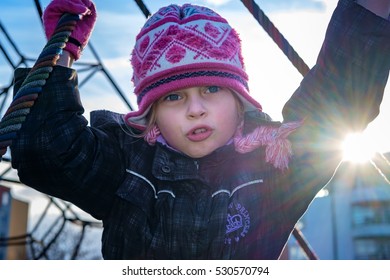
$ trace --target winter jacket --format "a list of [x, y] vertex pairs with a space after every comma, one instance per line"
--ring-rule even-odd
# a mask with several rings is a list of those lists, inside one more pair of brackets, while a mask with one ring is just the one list
[[[338, 143], [348, 129], [362, 130], [377, 116], [390, 69], [390, 24], [351, 1], [342, 0], [335, 10], [316, 64], [306, 76], [283, 110], [284, 121], [304, 120], [303, 126], [289, 136], [294, 154], [287, 170], [283, 171], [266, 162], [263, 148], [244, 154], [237, 153], [232, 145], [227, 145], [200, 159], [193, 159], [160, 143], [150, 146], [142, 139], [132, 137], [120, 114], [107, 111], [92, 112], [90, 126], [84, 116], [77, 85], [77, 72], [72, 69], [56, 66], [14, 143], [11, 147], [13, 168], [17, 169], [21, 182], [40, 191], [71, 202], [103, 222], [102, 251], [104, 259], [277, 259], [296, 223], [307, 209], [317, 193], [330, 179], [341, 159]], [[253, 125], [281, 125], [271, 122], [262, 112], [249, 112], [246, 117], [246, 129], [250, 130]], [[15, 91], [19, 87], [29, 69], [18, 69], [15, 74]]]

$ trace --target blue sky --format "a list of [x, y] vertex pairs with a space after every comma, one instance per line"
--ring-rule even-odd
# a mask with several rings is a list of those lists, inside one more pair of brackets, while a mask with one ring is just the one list
[[[250, 81], [251, 94], [263, 105], [263, 110], [277, 120], [281, 120], [281, 110], [284, 104], [299, 84], [302, 77], [264, 31], [241, 2], [237, 0], [195, 0], [191, 3], [210, 6], [227, 19], [234, 28], [240, 33], [243, 44], [243, 52]], [[145, 20], [143, 15], [134, 0], [96, 0], [98, 19], [91, 39], [91, 43], [103, 61], [104, 65], [119, 86], [129, 102], [136, 108], [135, 100], [132, 94], [131, 73], [129, 58], [135, 37]], [[257, 2], [307, 64], [313, 66], [319, 49], [321, 45], [329, 18], [336, 5], [336, 0], [257, 0]], [[36, 58], [45, 43], [45, 38], [35, 6], [34, 0], [2, 0], [0, 4], [0, 21], [9, 33], [23, 55], [29, 58]], [[104, 75], [97, 73], [92, 77], [90, 81], [81, 87], [81, 97], [86, 110], [85, 116], [89, 118], [89, 112], [98, 109], [106, 109], [123, 113], [129, 110], [121, 98], [117, 95]], [[390, 133], [386, 133], [385, 120], [390, 119], [390, 113], [386, 112], [390, 105], [390, 97], [386, 94], [382, 107], [381, 115], [368, 127], [367, 134], [371, 136], [372, 145], [381, 151], [390, 151]], [[0, 86], [8, 85], [12, 78], [12, 69], [0, 52]], [[162, 6], [172, 3], [182, 4], [188, 1], [151, 1], [143, 1], [152, 13]], [[84, 53], [81, 62], [96, 62], [88, 47]], [[0, 41], [9, 50], [4, 36], [0, 32]], [[17, 63], [18, 57], [10, 50], [13, 61]], [[49, 0], [41, 0], [42, 9], [48, 4]], [[80, 81], [86, 76], [80, 73]]]

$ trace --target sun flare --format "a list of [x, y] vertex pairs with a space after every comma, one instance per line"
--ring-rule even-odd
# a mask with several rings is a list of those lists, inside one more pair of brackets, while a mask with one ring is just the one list
[[363, 133], [355, 133], [347, 135], [347, 136], [342, 145], [343, 157], [343, 161], [349, 161], [358, 163], [362, 163], [370, 160], [374, 156], [375, 152], [375, 144], [369, 136]]

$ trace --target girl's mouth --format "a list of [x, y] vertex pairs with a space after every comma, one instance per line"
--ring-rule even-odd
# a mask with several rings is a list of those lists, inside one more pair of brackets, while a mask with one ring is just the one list
[[208, 138], [212, 133], [212, 129], [210, 127], [204, 126], [202, 127], [197, 127], [191, 130], [187, 133], [187, 138], [191, 141], [195, 142], [199, 142], [204, 140]]

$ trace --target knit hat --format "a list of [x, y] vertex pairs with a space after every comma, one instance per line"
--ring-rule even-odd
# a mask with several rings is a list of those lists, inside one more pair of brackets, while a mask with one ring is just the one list
[[248, 77], [245, 71], [241, 50], [241, 42], [237, 33], [228, 23], [225, 19], [209, 8], [188, 4], [181, 6], [173, 4], [162, 8], [149, 18], [136, 38], [136, 43], [131, 56], [131, 62], [133, 69], [133, 75], [134, 91], [137, 97], [138, 111], [133, 111], [125, 115], [125, 119], [129, 125], [141, 129], [145, 129], [147, 122], [146, 117], [153, 103], [168, 93], [182, 88], [202, 86], [216, 86], [227, 87], [234, 91], [244, 104], [245, 111], [256, 110], [262, 110], [261, 105], [249, 95]]

